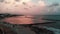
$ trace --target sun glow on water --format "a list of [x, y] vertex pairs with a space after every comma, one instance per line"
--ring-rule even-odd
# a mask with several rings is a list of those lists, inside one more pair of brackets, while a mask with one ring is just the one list
[[12, 17], [3, 19], [2, 21], [3, 21], [13, 24], [32, 24], [33, 22], [32, 16], [18, 16], [16, 17]]

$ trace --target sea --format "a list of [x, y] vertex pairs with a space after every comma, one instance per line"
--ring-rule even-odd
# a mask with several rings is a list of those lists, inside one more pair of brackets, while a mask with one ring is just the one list
[[60, 15], [43, 15], [45, 16], [40, 16], [38, 17], [43, 17], [44, 20], [52, 21], [56, 22], [54, 24], [53, 22], [49, 24], [45, 24], [44, 26], [49, 30], [51, 30], [55, 32], [55, 34], [60, 34]]
[[[56, 33], [54, 34], [60, 34], [60, 15], [38, 15], [36, 16], [23, 16], [11, 17], [3, 19], [2, 21], [5, 21], [11, 24], [32, 24], [36, 23], [35, 24], [39, 23], [40, 25], [37, 26], [42, 26], [47, 29], [52, 31]], [[17, 23], [17, 22], [18, 22], [19, 23]]]
[[36, 18], [40, 19], [38, 18], [41, 17], [42, 17], [42, 21], [43, 20], [47, 21], [45, 20], [50, 21], [54, 21], [56, 23], [50, 23], [50, 26], [48, 23], [46, 26], [52, 27], [60, 29], [59, 25], [60, 27], [60, 15], [45, 15], [43, 16], [37, 16]]

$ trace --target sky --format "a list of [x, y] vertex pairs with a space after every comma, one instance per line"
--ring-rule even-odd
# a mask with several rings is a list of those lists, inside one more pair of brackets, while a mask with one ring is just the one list
[[60, 0], [44, 0], [47, 4], [48, 5], [54, 3], [60, 3]]
[[60, 1], [59, 3], [60, 0], [0, 0], [0, 13], [4, 13], [17, 14], [30, 15], [48, 15], [46, 14], [51, 15], [60, 15]]

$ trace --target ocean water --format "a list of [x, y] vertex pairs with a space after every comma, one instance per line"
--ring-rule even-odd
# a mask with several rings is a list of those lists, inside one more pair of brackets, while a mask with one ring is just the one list
[[[6, 18], [0, 21], [2, 21], [7, 22], [11, 24], [30, 24], [39, 23], [43, 23], [37, 26], [42, 26], [47, 29], [52, 31], [56, 34], [60, 34], [60, 15], [46, 15], [40, 16], [42, 15], [38, 16], [39, 15], [35, 16], [23, 16], [11, 17]], [[44, 24], [47, 22], [48, 22], [48, 24]], [[53, 22], [54, 22], [54, 23], [53, 24]]]
[[40, 17], [44, 17], [42, 19], [50, 21], [54, 21], [56, 23], [44, 24], [45, 29], [46, 27], [47, 29], [52, 31], [56, 34], [60, 34], [60, 15], [46, 15], [44, 16], [37, 16], [36, 18], [40, 19], [38, 18]]
[[[44, 26], [52, 27], [60, 29], [60, 16], [58, 15], [45, 15], [41, 16], [42, 15], [38, 16], [22, 16], [12, 17], [6, 18], [1, 21], [3, 21], [13, 24], [29, 24], [40, 23], [44, 23], [49, 22], [49, 24], [44, 24]], [[50, 24], [50, 22], [51, 22], [51, 23]], [[56, 23], [53, 23], [54, 22]]]
[[57, 28], [60, 29], [60, 15], [47, 15], [49, 16], [44, 16], [44, 19], [49, 21], [53, 21], [57, 23], [52, 23], [49, 25], [46, 26]]

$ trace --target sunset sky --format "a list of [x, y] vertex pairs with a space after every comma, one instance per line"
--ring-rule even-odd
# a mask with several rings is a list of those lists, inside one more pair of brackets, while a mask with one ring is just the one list
[[[60, 0], [0, 0], [0, 13], [19, 14], [20, 15], [21, 14], [21, 15], [25, 15], [21, 17], [21, 16], [17, 16], [17, 17], [6, 18], [1, 21], [5, 21], [10, 23], [13, 23], [13, 24], [31, 24], [31, 23], [34, 23], [34, 21], [33, 21], [34, 19], [32, 19], [32, 17], [34, 18], [32, 15], [60, 15], [60, 2], [59, 2]], [[40, 22], [45, 22], [42, 20], [42, 18], [39, 18], [40, 20], [39, 20], [39, 24]], [[26, 18], [30, 16], [32, 16], [31, 18]], [[18, 23], [17, 23], [18, 22]]]
[[0, 13], [6, 13], [15, 14], [19, 14], [28, 15], [26, 14], [31, 15], [46, 15], [44, 14], [48, 15], [46, 14], [52, 14], [56, 15], [57, 13], [59, 16], [60, 10], [60, 1], [59, 3], [60, 0], [0, 0]]

